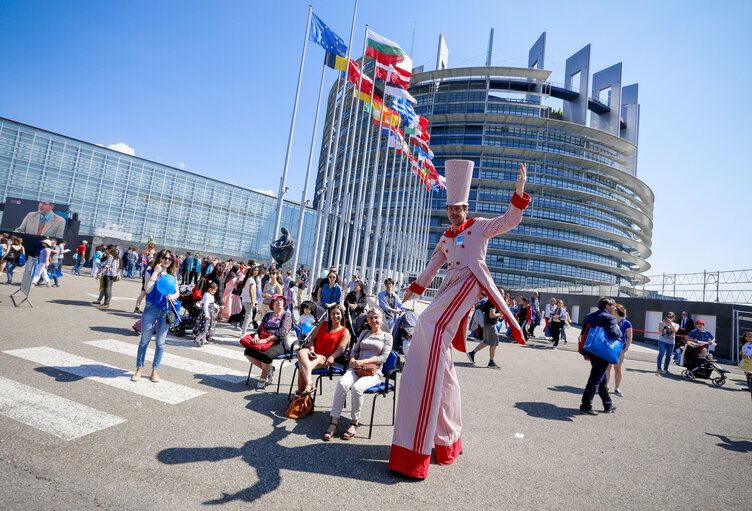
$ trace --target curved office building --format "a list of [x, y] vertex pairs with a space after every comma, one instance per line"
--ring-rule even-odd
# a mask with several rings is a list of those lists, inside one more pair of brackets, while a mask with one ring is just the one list
[[[518, 228], [489, 242], [487, 262], [497, 284], [506, 289], [584, 288], [593, 286], [631, 293], [644, 282], [650, 253], [654, 194], [636, 175], [639, 111], [637, 84], [621, 87], [621, 63], [589, 76], [590, 46], [585, 47], [567, 60], [564, 85], [550, 82], [550, 71], [543, 69], [545, 33], [531, 49], [529, 68], [495, 67], [447, 68], [413, 74], [409, 91], [417, 99], [416, 112], [428, 119], [435, 166], [441, 175], [446, 159], [467, 159], [475, 161], [468, 216], [490, 217], [502, 214], [509, 205], [521, 161], [528, 165], [528, 191], [533, 199]], [[444, 192], [433, 195], [427, 258], [448, 224]]]

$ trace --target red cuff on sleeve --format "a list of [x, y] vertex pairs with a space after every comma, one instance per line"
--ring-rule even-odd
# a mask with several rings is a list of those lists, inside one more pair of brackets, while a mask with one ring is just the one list
[[414, 282], [410, 284], [409, 289], [414, 293], [418, 295], [422, 295], [425, 290], [425, 288], [420, 286], [414, 280]]
[[512, 197], [511, 204], [519, 209], [524, 210], [529, 204], [531, 197], [527, 193], [523, 192], [523, 197], [521, 197], [515, 192]]

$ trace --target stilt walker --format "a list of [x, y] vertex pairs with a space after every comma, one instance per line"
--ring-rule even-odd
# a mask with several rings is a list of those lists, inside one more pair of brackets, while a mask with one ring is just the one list
[[503, 299], [485, 263], [488, 240], [517, 226], [531, 198], [524, 191], [526, 168], [521, 164], [515, 192], [505, 215], [494, 218], [466, 218], [474, 162], [463, 160], [449, 160], [445, 162], [448, 218], [452, 225], [439, 240], [425, 269], [410, 286], [403, 300], [409, 301], [414, 294], [422, 294], [442, 266], [448, 265], [447, 274], [431, 303], [419, 317], [400, 383], [397, 412], [389, 463], [390, 470], [395, 474], [421, 479], [427, 476], [432, 450], [435, 446], [436, 462], [441, 465], [451, 464], [462, 450], [461, 434], [460, 390], [452, 358], [451, 346], [466, 353], [465, 340], [468, 312], [484, 291], [510, 325], [514, 339], [521, 344], [525, 344], [521, 329]]

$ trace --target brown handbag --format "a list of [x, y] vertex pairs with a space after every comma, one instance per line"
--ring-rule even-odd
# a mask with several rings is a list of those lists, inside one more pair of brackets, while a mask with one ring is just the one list
[[378, 370], [378, 365], [375, 363], [366, 363], [355, 369], [355, 372], [358, 377], [371, 376], [376, 375]]
[[294, 419], [301, 419], [313, 412], [313, 401], [309, 393], [301, 396], [297, 396], [293, 398], [284, 414], [286, 417]]

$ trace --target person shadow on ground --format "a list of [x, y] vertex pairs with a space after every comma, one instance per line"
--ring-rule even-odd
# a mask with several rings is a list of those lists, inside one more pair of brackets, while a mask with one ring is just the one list
[[563, 408], [550, 403], [542, 402], [516, 402], [515, 407], [525, 412], [532, 417], [550, 420], [573, 422], [573, 417], [579, 414], [579, 408]]
[[[359, 438], [344, 444], [338, 435], [333, 442], [322, 442], [321, 437], [329, 421], [329, 414], [319, 411], [303, 419], [294, 422], [292, 429], [288, 429], [292, 420], [279, 413], [280, 401], [275, 394], [255, 393], [245, 397], [251, 402], [247, 405], [248, 409], [266, 416], [272, 420], [272, 430], [267, 436], [247, 441], [240, 447], [225, 446], [221, 447], [193, 448], [180, 447], [164, 449], [157, 454], [157, 459], [162, 463], [169, 465], [200, 462], [219, 462], [240, 457], [256, 471], [257, 481], [251, 486], [235, 493], [225, 493], [220, 497], [205, 501], [204, 504], [213, 505], [237, 501], [251, 502], [278, 489], [282, 482], [281, 470], [285, 470], [335, 476], [385, 484], [393, 484], [399, 481], [388, 473], [387, 466], [390, 446], [359, 443]], [[313, 443], [292, 447], [282, 445], [285, 439], [292, 435], [306, 435]]]
[[730, 451], [745, 453], [746, 452], [752, 452], [752, 441], [744, 439], [736, 440], [732, 440], [727, 436], [709, 433], [706, 433], [706, 435], [716, 437], [722, 442], [715, 445]]

